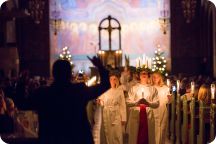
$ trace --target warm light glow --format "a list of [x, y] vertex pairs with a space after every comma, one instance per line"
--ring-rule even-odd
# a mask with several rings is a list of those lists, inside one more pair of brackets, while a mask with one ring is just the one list
[[208, 0], [211, 1], [216, 7], [216, 0]]
[[191, 93], [194, 94], [195, 90], [195, 82], [191, 82]]
[[3, 3], [7, 1], [8, 0], [0, 0], [0, 7], [1, 7]]
[[167, 86], [170, 87], [171, 86], [170, 83], [170, 79], [167, 79]]
[[89, 87], [93, 85], [94, 85], [94, 84], [96, 81], [97, 77], [95, 76], [94, 75], [91, 79], [86, 82], [86, 85]]
[[180, 85], [180, 80], [177, 80], [177, 93], [179, 93]]
[[211, 84], [211, 99], [215, 99], [215, 84]]

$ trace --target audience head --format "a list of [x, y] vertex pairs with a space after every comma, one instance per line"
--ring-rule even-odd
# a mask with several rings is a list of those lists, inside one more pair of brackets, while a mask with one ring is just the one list
[[209, 104], [211, 101], [211, 94], [209, 85], [205, 84], [202, 84], [200, 88], [199, 87], [198, 96], [198, 100], [200, 100], [204, 102], [205, 104]]
[[66, 60], [58, 59], [60, 60], [55, 61], [55, 63], [53, 65], [53, 72], [52, 70], [53, 74], [54, 80], [56, 82], [70, 82], [72, 75], [72, 70], [70, 62]]

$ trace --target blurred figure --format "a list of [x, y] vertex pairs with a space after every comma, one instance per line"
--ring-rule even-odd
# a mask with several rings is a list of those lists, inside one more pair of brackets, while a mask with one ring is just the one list
[[0, 134], [3, 134], [12, 133], [14, 129], [13, 120], [13, 118], [8, 115], [7, 110], [6, 101], [5, 103], [5, 98], [2, 96], [0, 96]]
[[131, 87], [138, 83], [138, 79], [139, 79], [136, 72], [134, 72], [129, 68], [131, 67], [125, 67], [122, 73], [121, 74], [120, 80], [121, 86], [124, 91], [126, 94], [127, 95], [128, 95], [127, 93]]
[[0, 114], [3, 115], [6, 113], [7, 107], [6, 109], [6, 104], [3, 96], [0, 94]]
[[5, 100], [7, 109], [7, 113], [10, 117], [14, 117], [15, 114], [17, 110], [13, 101], [11, 98], [6, 98]]
[[154, 109], [155, 125], [155, 130], [156, 144], [165, 144], [166, 136], [166, 131], [168, 116], [168, 111], [166, 106], [171, 100], [171, 95], [169, 91], [169, 88], [164, 84], [163, 77], [160, 72], [155, 72], [152, 74], [152, 78], [153, 86], [157, 89], [158, 93], [159, 101], [160, 104], [158, 108], [156, 109]]
[[89, 60], [97, 67], [100, 74], [101, 80], [101, 84], [90, 87], [86, 87], [85, 83], [71, 83], [72, 71], [70, 62], [66, 60], [58, 60], [54, 63], [53, 67], [53, 71], [54, 81], [51, 85], [47, 87], [43, 87], [37, 90], [30, 98], [29, 107], [37, 111], [39, 119], [39, 143], [44, 144], [93, 144], [93, 139], [88, 118], [87, 120], [86, 106], [89, 101], [95, 99], [109, 88], [108, 76], [108, 72], [103, 66], [101, 62], [96, 56]]

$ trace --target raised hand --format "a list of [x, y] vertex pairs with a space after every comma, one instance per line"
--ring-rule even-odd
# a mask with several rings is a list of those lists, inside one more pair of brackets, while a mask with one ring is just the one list
[[91, 59], [88, 55], [87, 57], [91, 62], [92, 64], [98, 68], [104, 67], [103, 66], [103, 65], [100, 59], [98, 58], [100, 57], [95, 56], [92, 58]]

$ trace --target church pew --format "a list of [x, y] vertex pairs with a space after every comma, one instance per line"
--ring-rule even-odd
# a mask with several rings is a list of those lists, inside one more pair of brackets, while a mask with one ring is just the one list
[[206, 127], [208, 123], [209, 125], [210, 121], [210, 106], [208, 106], [204, 103], [201, 101], [199, 101], [199, 133], [197, 137], [197, 143], [199, 144], [203, 144], [208, 142], [208, 138], [207, 136], [210, 130], [211, 129], [207, 129], [207, 127]]
[[183, 97], [182, 101], [183, 115], [183, 122], [181, 128], [181, 140], [183, 144], [188, 143], [188, 139], [189, 133], [188, 129], [189, 123], [188, 118], [189, 120], [189, 105], [190, 101], [188, 101], [186, 97]]
[[196, 137], [198, 134], [198, 126], [197, 128], [199, 121], [199, 101], [195, 98], [193, 97], [190, 102], [190, 132], [189, 143], [191, 144], [195, 144], [197, 143], [196, 138]]
[[175, 127], [176, 113], [176, 93], [174, 92], [173, 91], [172, 96], [171, 111], [171, 124], [170, 128], [171, 136], [171, 143], [174, 144], [175, 142]]
[[214, 99], [211, 101], [210, 112], [210, 142], [214, 140], [216, 135], [216, 125], [215, 127], [216, 123], [216, 102], [215, 101], [216, 99]]
[[167, 104], [168, 117], [167, 124], [167, 135], [168, 139], [170, 139], [171, 133], [171, 104], [169, 104], [171, 103]]
[[[176, 94], [173, 94], [173, 100], [171, 104], [171, 109], [168, 109], [171, 114], [171, 119], [168, 120], [168, 127], [170, 127], [171, 143], [181, 143], [186, 144], [184, 143], [197, 144], [201, 144], [205, 143], [210, 142], [215, 138], [216, 131], [215, 127], [216, 121], [216, 104], [212, 102], [211, 106], [207, 106], [193, 97], [190, 101], [183, 97], [182, 98]], [[172, 126], [174, 125], [175, 127]]]
[[176, 129], [175, 127], [176, 133], [176, 144], [180, 144], [181, 142], [181, 129], [182, 115], [182, 106], [181, 97], [179, 93], [177, 93], [176, 102], [176, 123], [175, 125]]

